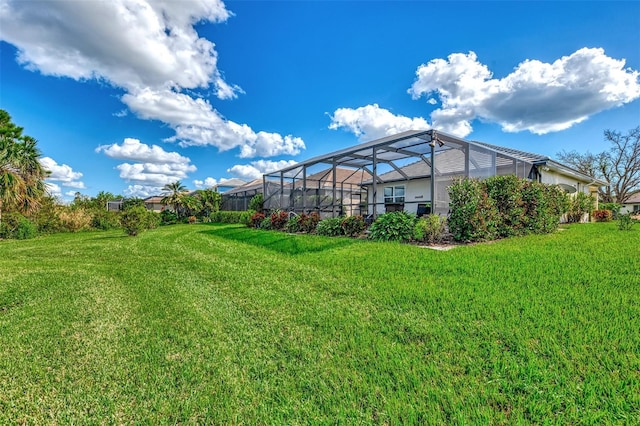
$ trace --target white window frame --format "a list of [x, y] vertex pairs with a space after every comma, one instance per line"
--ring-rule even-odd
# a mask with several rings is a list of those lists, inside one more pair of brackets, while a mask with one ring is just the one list
[[406, 190], [405, 185], [394, 185], [392, 186], [388, 186], [384, 187], [383, 195], [384, 203], [387, 204], [393, 204], [404, 203], [405, 201]]

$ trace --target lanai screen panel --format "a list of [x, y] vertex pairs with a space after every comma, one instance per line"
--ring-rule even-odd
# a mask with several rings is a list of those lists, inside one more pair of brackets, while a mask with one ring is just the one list
[[435, 207], [432, 211], [436, 214], [445, 215], [449, 213], [449, 206], [450, 198], [447, 190], [454, 180], [468, 175], [468, 158], [469, 144], [449, 141], [443, 146], [436, 150], [434, 158], [435, 172], [435, 193], [433, 199], [435, 202]]
[[[466, 177], [483, 179], [492, 176], [513, 174], [527, 179], [532, 163], [523, 157], [531, 154], [477, 142], [470, 142], [435, 131], [424, 131], [409, 131], [372, 141], [311, 159], [297, 165], [265, 176], [265, 208], [298, 211], [320, 210], [331, 215], [342, 214], [355, 214], [359, 211], [377, 211], [374, 204], [378, 201], [373, 197], [373, 204], [367, 204], [363, 189], [366, 185], [378, 195], [384, 184], [391, 181], [433, 178], [434, 192], [428, 202], [435, 203], [435, 213], [448, 214], [450, 198], [447, 190], [455, 179]], [[355, 183], [346, 181], [335, 173], [336, 168], [353, 170], [369, 174], [368, 182]], [[425, 171], [419, 176], [409, 173], [421, 169]], [[434, 176], [430, 176], [433, 161]]]

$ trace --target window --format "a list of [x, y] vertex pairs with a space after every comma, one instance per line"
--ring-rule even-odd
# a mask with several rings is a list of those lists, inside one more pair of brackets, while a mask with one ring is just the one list
[[634, 205], [633, 208], [633, 212], [636, 213], [640, 212], [640, 205]]
[[388, 203], [404, 203], [405, 199], [405, 188], [403, 184], [399, 186], [390, 186], [384, 188], [384, 200], [385, 204]]

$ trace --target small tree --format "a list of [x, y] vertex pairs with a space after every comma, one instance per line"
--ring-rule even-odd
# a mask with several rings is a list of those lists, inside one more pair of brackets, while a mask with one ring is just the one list
[[123, 211], [120, 217], [120, 222], [127, 235], [134, 236], [145, 230], [155, 228], [159, 219], [155, 213], [151, 212], [140, 206], [135, 206]]
[[250, 199], [249, 206], [248, 205], [249, 210], [253, 210], [258, 212], [262, 212], [263, 208], [263, 194], [259, 193]]
[[575, 196], [571, 198], [567, 215], [567, 219], [569, 223], [576, 223], [581, 221], [585, 214], [590, 213], [593, 209], [595, 204], [595, 200], [592, 196], [582, 192], [578, 192]]
[[165, 185], [162, 189], [164, 196], [161, 201], [162, 204], [167, 205], [171, 205], [180, 219], [181, 216], [180, 208], [181, 206], [181, 197], [182, 193], [186, 191], [187, 188], [179, 181], [177, 181]]

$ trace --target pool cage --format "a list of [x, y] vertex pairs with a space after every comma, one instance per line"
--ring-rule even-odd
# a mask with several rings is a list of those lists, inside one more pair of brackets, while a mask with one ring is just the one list
[[241, 186], [227, 191], [221, 194], [221, 210], [232, 211], [243, 211], [248, 209], [250, 201], [256, 194], [262, 194], [263, 188], [263, 179], [257, 179]]
[[264, 210], [279, 209], [298, 213], [316, 211], [323, 217], [360, 214], [374, 218], [378, 215], [388, 211], [401, 210], [419, 214], [430, 213], [445, 215], [449, 213], [449, 201], [448, 188], [457, 177], [485, 178], [496, 175], [516, 175], [521, 178], [540, 179], [536, 163], [547, 161], [547, 157], [474, 141], [468, 141], [434, 130], [408, 131], [351, 147], [308, 160], [263, 176]]

